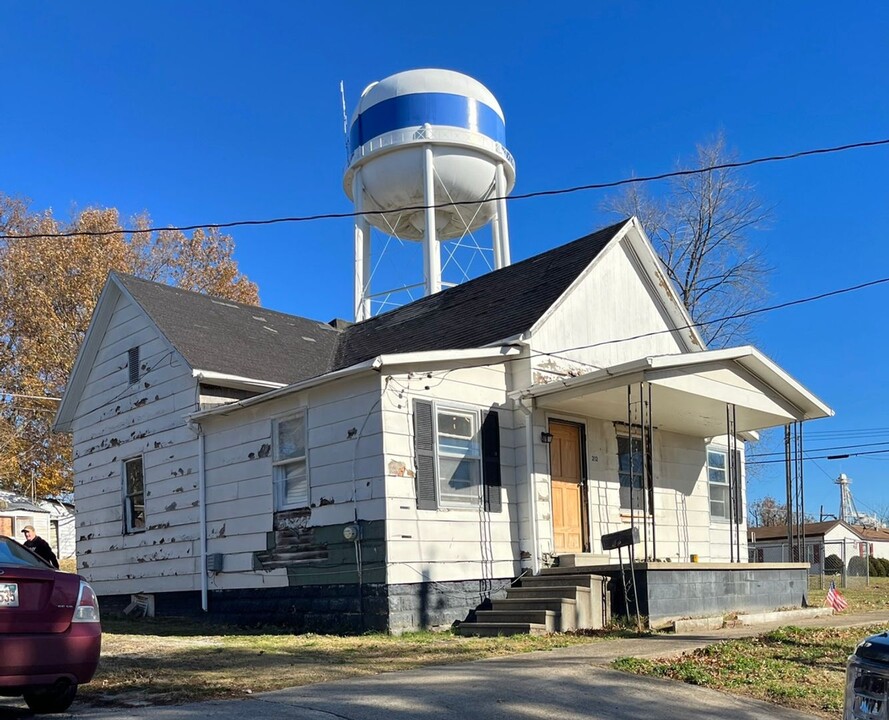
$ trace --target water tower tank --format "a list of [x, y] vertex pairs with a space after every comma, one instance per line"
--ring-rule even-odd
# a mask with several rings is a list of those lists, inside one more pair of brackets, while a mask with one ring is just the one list
[[365, 88], [349, 123], [349, 159], [343, 182], [345, 191], [359, 212], [367, 212], [356, 224], [356, 320], [369, 316], [370, 299], [369, 246], [370, 224], [391, 237], [423, 242], [425, 291], [428, 295], [441, 289], [439, 242], [463, 236], [491, 222], [496, 268], [509, 264], [505, 198], [515, 185], [515, 161], [505, 147], [505, 122], [502, 110], [494, 95], [479, 82], [461, 73], [439, 69], [421, 69], [398, 73]]

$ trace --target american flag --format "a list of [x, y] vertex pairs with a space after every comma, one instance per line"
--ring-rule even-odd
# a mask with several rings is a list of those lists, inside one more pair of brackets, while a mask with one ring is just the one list
[[825, 599], [825, 604], [831, 606], [835, 612], [841, 612], [848, 608], [848, 603], [842, 595], [837, 589], [834, 581], [831, 581], [830, 586]]

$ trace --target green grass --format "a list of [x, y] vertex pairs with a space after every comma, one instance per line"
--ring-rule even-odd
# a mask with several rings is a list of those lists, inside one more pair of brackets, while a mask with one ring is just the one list
[[846, 629], [838, 628], [799, 628], [790, 626], [752, 638], [720, 642], [677, 658], [652, 660], [621, 658], [612, 663], [615, 669], [638, 674], [667, 678], [759, 699], [838, 720], [842, 712], [845, 667], [848, 658], [859, 641], [868, 635], [883, 631], [885, 626]]

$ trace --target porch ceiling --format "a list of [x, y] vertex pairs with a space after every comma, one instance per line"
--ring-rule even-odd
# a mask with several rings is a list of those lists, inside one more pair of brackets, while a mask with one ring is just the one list
[[[651, 390], [651, 417], [653, 425], [661, 429], [698, 437], [710, 437], [726, 433], [726, 405], [734, 405], [737, 432], [749, 432], [786, 424], [792, 421], [828, 417], [833, 411], [752, 347], [746, 347], [671, 356], [651, 357], [600, 370], [581, 376], [530, 388], [517, 395], [535, 400], [538, 408], [623, 422], [627, 422], [628, 386], [632, 391], [632, 402], [639, 403], [639, 383], [647, 383]], [[636, 405], [634, 422], [638, 422], [638, 405]]]

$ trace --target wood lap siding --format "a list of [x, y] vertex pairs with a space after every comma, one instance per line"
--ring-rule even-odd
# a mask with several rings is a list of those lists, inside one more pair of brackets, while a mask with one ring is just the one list
[[[185, 427], [182, 415], [193, 407], [196, 395], [195, 382], [188, 367], [165, 343], [140, 308], [120, 297], [92, 367], [73, 424], [77, 550], [80, 571], [92, 582], [99, 595], [134, 591], [134, 579], [142, 579], [138, 589], [148, 592], [197, 588], [197, 524], [198, 514], [196, 435]], [[121, 468], [123, 460], [141, 455], [145, 462], [146, 533], [122, 536], [123, 512]], [[140, 347], [139, 383], [129, 385], [129, 349]]]
[[[398, 374], [393, 376], [383, 400], [383, 419], [385, 434], [388, 580], [392, 583], [477, 579], [481, 577], [511, 577], [517, 572], [520, 553], [518, 534], [518, 516], [522, 509], [514, 493], [516, 457], [515, 412], [502, 407], [506, 391], [507, 366], [495, 364], [489, 366], [415, 374]], [[495, 407], [500, 441], [499, 460], [502, 488], [499, 493], [487, 492], [491, 510], [480, 507], [447, 507], [432, 513], [418, 506], [418, 474], [423, 470], [418, 465], [415, 402], [427, 404], [434, 400], [445, 405], [454, 404], [478, 408], [484, 424], [485, 411]], [[483, 452], [483, 470], [487, 460], [489, 473], [493, 458]], [[502, 496], [501, 511], [496, 511], [496, 498]], [[506, 507], [511, 498], [516, 498], [512, 508]]]

